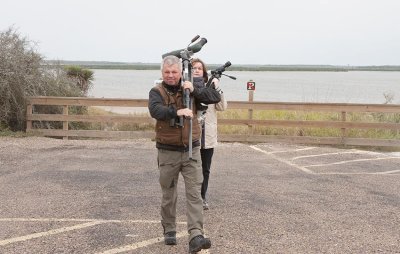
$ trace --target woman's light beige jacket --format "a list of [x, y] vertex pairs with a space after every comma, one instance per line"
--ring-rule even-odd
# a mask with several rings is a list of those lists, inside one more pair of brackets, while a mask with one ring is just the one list
[[217, 139], [218, 141], [217, 132], [217, 111], [223, 111], [227, 109], [227, 102], [225, 99], [224, 93], [221, 93], [221, 100], [220, 102], [216, 104], [212, 104], [208, 105], [208, 108], [205, 115], [205, 147], [203, 147], [207, 149], [209, 148], [213, 148], [217, 146]]

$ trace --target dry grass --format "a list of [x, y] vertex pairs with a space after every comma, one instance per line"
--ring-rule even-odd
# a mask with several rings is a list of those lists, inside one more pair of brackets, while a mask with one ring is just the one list
[[[334, 137], [340, 137], [342, 133], [341, 129], [335, 128], [309, 128], [305, 127], [285, 128], [276, 127], [254, 126], [249, 130], [249, 126], [235, 126], [219, 125], [218, 129], [220, 133], [229, 134], [246, 134], [251, 131], [252, 134], [271, 135], [298, 136]], [[341, 113], [317, 112], [305, 112], [274, 110], [260, 110], [258, 111], [253, 111], [253, 119], [258, 120], [273, 120], [324, 121], [341, 121]], [[347, 116], [347, 121], [352, 122], [391, 123], [400, 123], [400, 114], [396, 113], [385, 114], [381, 113], [349, 113]], [[349, 129], [345, 131], [347, 137], [370, 138], [396, 139], [400, 138], [400, 134], [398, 130], [368, 129], [369, 130], [353, 129]], [[218, 119], [248, 119], [250, 113], [246, 110], [228, 110], [223, 112], [218, 112]]]

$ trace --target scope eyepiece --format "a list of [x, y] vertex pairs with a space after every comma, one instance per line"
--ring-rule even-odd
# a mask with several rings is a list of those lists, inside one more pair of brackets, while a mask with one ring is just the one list
[[195, 53], [201, 50], [203, 46], [207, 43], [207, 39], [205, 38], [201, 38], [200, 41], [199, 41], [193, 45], [188, 47], [187, 50], [193, 52], [191, 53]]
[[224, 69], [230, 66], [231, 66], [231, 62], [229, 61], [227, 61], [223, 66], [219, 67], [216, 69], [210, 72], [213, 74], [220, 74], [226, 70]]
[[[182, 51], [187, 51], [189, 55], [199, 52], [202, 48], [207, 42], [207, 39], [205, 38], [201, 38], [198, 42], [190, 46], [185, 49], [182, 49], [169, 52], [162, 55], [162, 58], [164, 58], [169, 55], [173, 55], [179, 58], [183, 57], [182, 56]], [[197, 36], [195, 37], [197, 41]]]
[[224, 65], [225, 68], [229, 67], [230, 65], [231, 67], [231, 62], [229, 61], [227, 61]]

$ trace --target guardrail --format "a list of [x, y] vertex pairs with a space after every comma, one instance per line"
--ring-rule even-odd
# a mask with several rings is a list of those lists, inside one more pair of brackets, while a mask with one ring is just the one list
[[[273, 141], [310, 144], [374, 146], [400, 146], [400, 139], [351, 138], [346, 136], [348, 129], [387, 129], [400, 131], [400, 123], [370, 122], [352, 122], [347, 120], [347, 114], [351, 112], [400, 113], [400, 105], [386, 104], [358, 104], [336, 103], [299, 103], [277, 102], [260, 102], [228, 101], [229, 109], [249, 110], [248, 119], [218, 119], [218, 125], [234, 125], [249, 126], [249, 131], [245, 134], [219, 134], [219, 140], [229, 142], [269, 142]], [[149, 116], [117, 115], [70, 115], [69, 106], [102, 106], [125, 107], [140, 107], [147, 108], [148, 99], [126, 99], [71, 97], [30, 97], [27, 107], [27, 127], [26, 131], [37, 135], [63, 137], [65, 139], [72, 137], [101, 138], [154, 138], [154, 131], [118, 131], [96, 130], [70, 130], [68, 122], [74, 122], [123, 123], [152, 124], [156, 122]], [[337, 112], [340, 116], [340, 121], [282, 120], [257, 120], [252, 118], [254, 110], [272, 110], [313, 112]], [[329, 137], [270, 135], [254, 135], [251, 130], [254, 126], [282, 127], [286, 128], [301, 127], [307, 128], [311, 127], [322, 128], [337, 128], [341, 130], [341, 137]], [[34, 112], [35, 105], [49, 105], [62, 106], [63, 114], [38, 114]], [[38, 129], [32, 127], [34, 121], [58, 121], [63, 123], [63, 129]]]

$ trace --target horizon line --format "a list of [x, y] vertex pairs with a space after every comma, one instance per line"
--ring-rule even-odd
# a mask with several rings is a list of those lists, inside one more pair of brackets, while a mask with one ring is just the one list
[[[242, 63], [238, 64], [234, 64], [237, 66], [327, 66], [348, 67], [399, 67], [400, 65], [400, 64], [396, 65], [390, 64], [382, 64], [376, 65], [378, 64], [361, 65], [339, 64], [245, 64]], [[43, 61], [52, 62], [68, 62], [89, 63], [99, 63], [118, 64], [122, 64], [126, 65], [133, 64], [156, 65], [158, 65], [161, 63], [147, 62], [124, 62], [120, 61], [94, 60], [62, 60], [50, 59], [46, 59]], [[217, 64], [211, 63], [207, 65], [219, 65], [221, 64]]]

